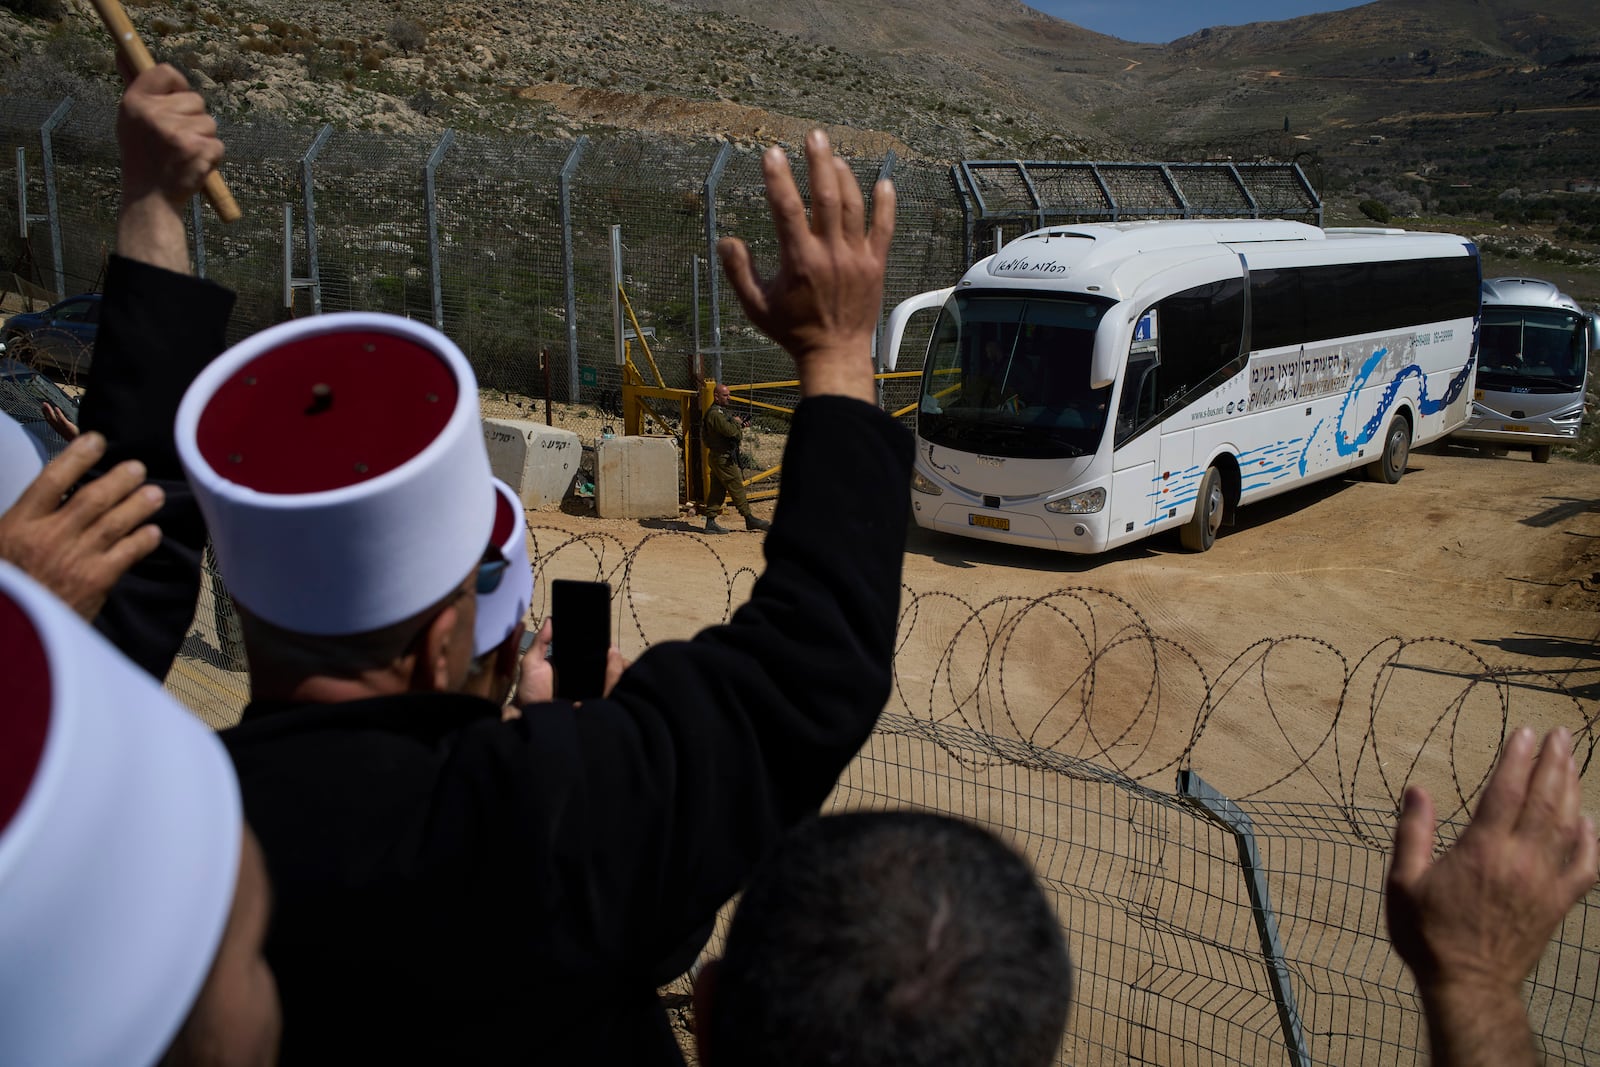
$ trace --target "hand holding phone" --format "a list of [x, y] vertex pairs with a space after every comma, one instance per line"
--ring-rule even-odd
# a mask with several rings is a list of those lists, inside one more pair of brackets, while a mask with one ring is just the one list
[[609, 583], [577, 581], [558, 579], [551, 582], [551, 621], [550, 661], [555, 674], [555, 695], [560, 699], [576, 700], [601, 697], [604, 692], [607, 661], [611, 640]]

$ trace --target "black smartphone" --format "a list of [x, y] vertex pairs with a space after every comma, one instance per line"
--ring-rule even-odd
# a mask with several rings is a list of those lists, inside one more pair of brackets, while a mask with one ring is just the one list
[[556, 696], [563, 699], [578, 700], [602, 696], [607, 656], [611, 641], [610, 610], [611, 593], [609, 583], [556, 579], [551, 582], [551, 604], [552, 634], [550, 646], [550, 660], [555, 673]]

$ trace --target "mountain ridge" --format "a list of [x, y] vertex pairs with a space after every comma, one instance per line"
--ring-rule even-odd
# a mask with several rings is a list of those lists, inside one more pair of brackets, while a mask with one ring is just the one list
[[[1015, 0], [950, 0], [935, 12], [908, 0], [801, 0], [782, 6], [763, 0], [431, 0], [421, 3], [342, 0], [312, 9], [283, 0], [135, 0], [129, 13], [159, 56], [181, 63], [227, 120], [259, 117], [397, 131], [487, 128], [557, 137], [614, 129], [750, 143], [783, 138], [815, 122], [834, 129], [848, 151], [930, 158], [1189, 158], [1320, 155], [1416, 166], [1405, 155], [1493, 146], [1511, 132], [1535, 149], [1547, 138], [1585, 167], [1600, 123], [1600, 35], [1579, 0], [1546, 0], [1537, 12], [1511, 0], [1385, 0], [1341, 11], [1203, 30], [1162, 46], [1121, 41], [1036, 11]], [[10, 70], [0, 88], [24, 95], [115, 95], [109, 43], [85, 0], [0, 0], [0, 58]]]

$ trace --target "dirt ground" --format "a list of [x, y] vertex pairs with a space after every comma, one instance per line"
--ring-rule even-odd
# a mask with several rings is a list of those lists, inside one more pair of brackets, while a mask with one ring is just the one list
[[[1177, 769], [1190, 768], [1231, 799], [1281, 804], [1291, 827], [1326, 805], [1325, 823], [1302, 825], [1308, 840], [1334, 840], [1332, 812], [1365, 810], [1375, 852], [1263, 844], [1289, 870], [1305, 863], [1319, 923], [1305, 967], [1322, 967], [1371, 998], [1407, 983], [1372, 934], [1388, 818], [1406, 781], [1428, 785], [1444, 819], [1464, 820], [1510, 726], [1569, 726], [1578, 737], [1589, 811], [1600, 812], [1591, 723], [1600, 705], [1600, 466], [1447, 448], [1415, 454], [1399, 486], [1337, 478], [1246, 509], [1207, 554], [1187, 554], [1170, 535], [1100, 557], [1075, 557], [908, 530], [895, 693], [886, 711], [1018, 740], [1109, 766], [1170, 794]], [[546, 576], [611, 576], [619, 589], [617, 637], [627, 653], [719, 620], [742, 601], [761, 564], [758, 534], [703, 538], [696, 518], [644, 523], [546, 511], [529, 515]], [[1025, 847], [1061, 834], [1078, 856], [1113, 820], [1077, 812], [1072, 831], [1047, 782], [1020, 791], [980, 768], [962, 783], [911, 764], [864, 764], [841, 803], [872, 802], [861, 782], [881, 776], [880, 802], [936, 805], [990, 822]], [[1118, 909], [1090, 909], [1068, 875], [1055, 898], [1078, 945], [1142, 943]], [[1117, 965], [1085, 960], [1085, 995], [1071, 1033], [1120, 1026], [1120, 1009], [1090, 993], [1134, 988]], [[1364, 1016], [1400, 1048], [1421, 1041], [1414, 1014]], [[1121, 1037], [1103, 1037], [1105, 1048], [1076, 1047], [1064, 1062], [1119, 1062]], [[1579, 915], [1562, 940], [1589, 961], [1597, 947]], [[1170, 1022], [1172, 1048], [1191, 1049], [1203, 1022]], [[1371, 970], [1355, 981], [1338, 969], [1350, 945]], [[1323, 1036], [1335, 1063], [1372, 1051]], [[687, 1048], [681, 987], [667, 998]], [[1302, 1005], [1315, 1014], [1340, 1010], [1337, 996]], [[1200, 883], [1226, 884], [1230, 872], [1214, 862]], [[1292, 895], [1301, 882], [1279, 870], [1275, 891]], [[1318, 870], [1329, 863], [1365, 863], [1360, 871]], [[1586, 1048], [1588, 1022], [1579, 1021], [1576, 1040]]]
[[[896, 682], [886, 713], [1021, 742], [1118, 770], [1168, 796], [1179, 769], [1193, 770], [1228, 798], [1255, 803], [1291, 949], [1308, 954], [1296, 966], [1338, 989], [1311, 992], [1302, 1007], [1317, 1024], [1326, 1062], [1362, 1062], [1370, 1049], [1327, 1019], [1357, 1009], [1379, 1044], [1411, 1049], [1421, 1040], [1415, 1011], [1374, 1008], [1408, 987], [1375, 931], [1388, 826], [1403, 784], [1427, 784], [1444, 819], [1462, 821], [1511, 725], [1569, 726], [1578, 738], [1589, 813], [1600, 814], [1592, 721], [1600, 709], [1600, 466], [1452, 449], [1415, 454], [1400, 485], [1336, 478], [1243, 510], [1208, 554], [1188, 554], [1168, 535], [1099, 557], [1078, 557], [907, 530]], [[936, 745], [877, 739], [847, 775], [838, 804], [928, 805], [985, 821], [1019, 844], [1039, 866], [1079, 954], [1084, 983], [1063, 1062], [1124, 1062], [1155, 1012], [1161, 1020], [1159, 1063], [1205, 1048], [1215, 1020], [1200, 1010], [1214, 996], [1271, 1005], [1225, 956], [1175, 973], [1175, 993], [1149, 989], [1150, 934], [1119, 901], [1163, 899], [1161, 922], [1185, 937], [1174, 959], [1202, 944], [1253, 946], [1248, 902], [1230, 856], [1178, 827], [1145, 825], [1162, 804], [1128, 807], [1129, 787], [1096, 790], [1093, 777], [1051, 774], [1049, 761], [1028, 757], [1016, 768], [976, 747], [957, 766]], [[644, 521], [596, 518], [581, 500], [528, 513], [538, 583], [531, 614], [544, 616], [551, 578], [602, 578], [612, 583], [614, 636], [627, 655], [724, 620], [745, 600], [762, 566], [762, 538], [728, 515], [729, 536], [707, 537], [697, 516]], [[168, 684], [211, 723], [228, 723], [243, 700], [243, 675], [208, 662], [218, 644], [207, 585], [189, 646]], [[1582, 910], [1569, 920], [1541, 995], [1571, 1013], [1574, 1048], [1591, 1048], [1583, 978], [1566, 971], [1593, 967], [1600, 940]], [[1258, 1062], [1273, 1026], [1229, 1026], [1220, 1062]], [[686, 982], [677, 982], [664, 995], [686, 1048]], [[1236, 897], [1229, 902], [1189, 900], [1190, 883]], [[850, 507], [850, 479], [841, 476], [839, 508]]]
[[[1511, 725], [1570, 726], [1586, 768], [1597, 747], [1591, 723], [1600, 707], [1600, 466], [1449, 448], [1414, 454], [1402, 483], [1392, 486], [1350, 478], [1329, 480], [1242, 510], [1209, 553], [1187, 554], [1170, 534], [1090, 558], [908, 530], [895, 692], [886, 711], [1021, 741], [1107, 766], [1168, 792], [1179, 769], [1192, 768], [1229, 797], [1392, 809], [1406, 780], [1432, 788], [1445, 818], [1464, 815]], [[615, 640], [628, 656], [724, 620], [745, 599], [762, 565], [761, 540], [728, 512], [731, 535], [707, 538], [697, 517], [643, 521], [596, 518], [581, 500], [528, 513], [539, 584], [530, 614], [543, 617], [551, 578], [605, 579], [613, 584]], [[180, 660], [168, 685], [215, 726], [232, 721], [243, 701], [243, 674], [218, 668], [209, 589], [204, 590], [188, 657]], [[849, 480], [840, 478], [840, 507], [848, 507]], [[1589, 792], [1600, 813], [1600, 786]]]
[[[888, 710], [1017, 738], [1110, 765], [1166, 790], [1178, 765], [1191, 765], [1231, 796], [1390, 807], [1408, 777], [1441, 791], [1442, 816], [1472, 797], [1510, 724], [1569, 725], [1593, 756], [1589, 723], [1600, 704], [1600, 466], [1447, 448], [1414, 454], [1402, 483], [1391, 487], [1354, 478], [1330, 480], [1245, 509], [1208, 554], [1188, 554], [1168, 535], [1099, 557], [1073, 556], [908, 530], [896, 696]], [[623, 578], [616, 631], [625, 653], [692, 632], [739, 604], [761, 565], [759, 536], [742, 532], [702, 540], [697, 519], [643, 523], [549, 510], [529, 514], [546, 576]], [[727, 603], [706, 590], [727, 587]]]

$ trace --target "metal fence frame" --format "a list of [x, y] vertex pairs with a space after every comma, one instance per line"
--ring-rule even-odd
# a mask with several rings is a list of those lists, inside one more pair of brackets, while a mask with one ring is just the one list
[[[631, 135], [544, 141], [446, 132], [441, 137], [265, 124], [226, 126], [227, 176], [245, 217], [230, 227], [197, 210], [189, 222], [200, 271], [241, 294], [229, 333], [238, 338], [294, 315], [331, 310], [386, 310], [430, 321], [460, 344], [486, 387], [543, 396], [538, 352], [565, 350], [551, 384], [558, 400], [601, 400], [621, 387], [615, 352], [608, 232], [621, 225], [625, 282], [644, 327], [654, 328], [668, 386], [689, 387], [699, 365], [716, 378], [745, 383], [790, 378], [788, 359], [724, 299], [714, 250], [721, 235], [739, 234], [766, 265], [776, 258], [758, 151], [720, 143]], [[1320, 202], [1294, 164], [1154, 164], [968, 161], [949, 168], [890, 157], [851, 163], [864, 192], [891, 171], [897, 184], [897, 236], [886, 277], [886, 303], [946, 285], [976, 258], [976, 234], [982, 226], [1069, 220], [1274, 214], [1320, 220]], [[16, 182], [0, 183], [0, 214], [19, 219], [18, 235], [0, 241], [0, 256], [51, 282], [61, 297], [96, 287], [114, 238], [117, 161], [110, 106], [0, 97], [0, 145], [17, 157]], [[28, 215], [30, 187], [47, 202], [45, 216]], [[42, 167], [28, 168], [18, 149], [41, 152]], [[889, 389], [884, 406], [902, 407], [906, 399]], [[914, 362], [918, 337], [905, 350]]]

